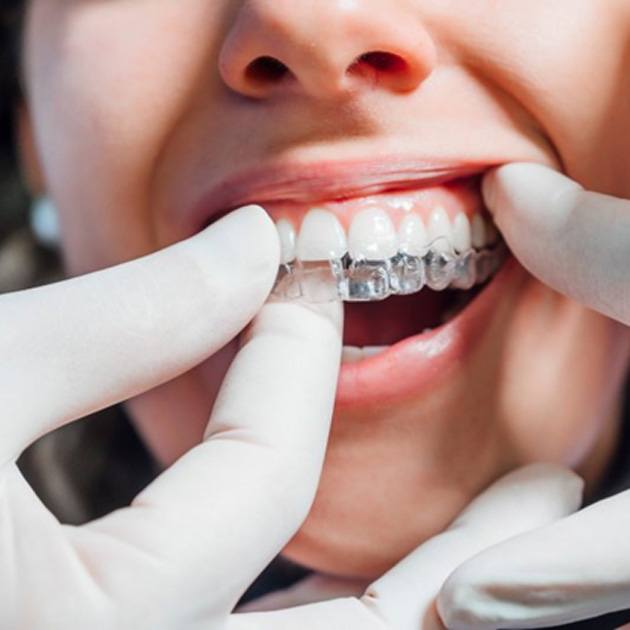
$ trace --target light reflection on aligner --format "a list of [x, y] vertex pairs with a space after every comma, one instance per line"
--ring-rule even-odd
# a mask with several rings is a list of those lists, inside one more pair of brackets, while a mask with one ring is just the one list
[[440, 238], [428, 244], [424, 255], [416, 256], [400, 253], [390, 259], [377, 261], [365, 260], [353, 260], [346, 254], [343, 258], [326, 261], [304, 262], [297, 260], [281, 265], [273, 292], [275, 296], [284, 299], [303, 298], [312, 302], [346, 301], [351, 302], [379, 301], [394, 295], [408, 295], [419, 292], [426, 287], [438, 291], [450, 288], [466, 290], [489, 279], [499, 268], [508, 254], [504, 241], [499, 241], [496, 245], [479, 250], [471, 249], [459, 254], [450, 247], [448, 251], [436, 251], [435, 244]]

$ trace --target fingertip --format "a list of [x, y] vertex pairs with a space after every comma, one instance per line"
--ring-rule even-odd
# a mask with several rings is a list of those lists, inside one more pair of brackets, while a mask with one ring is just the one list
[[491, 567], [484, 566], [483, 551], [481, 555], [475, 556], [457, 567], [447, 578], [443, 584], [435, 600], [436, 611], [446, 628], [454, 630], [489, 630], [499, 627], [506, 627], [499, 621], [504, 621], [505, 616], [497, 609], [500, 605], [500, 599], [491, 592], [491, 585], [498, 583]]
[[230, 273], [246, 277], [249, 281], [260, 282], [270, 287], [277, 274], [280, 257], [280, 246], [278, 233], [271, 218], [260, 205], [248, 205], [234, 210], [203, 230], [200, 234], [203, 245], [215, 264], [228, 267]]

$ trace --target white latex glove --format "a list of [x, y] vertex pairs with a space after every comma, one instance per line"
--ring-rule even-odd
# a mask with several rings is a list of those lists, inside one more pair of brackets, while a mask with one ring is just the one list
[[[206, 630], [222, 627], [243, 591], [295, 533], [309, 510], [319, 479], [332, 411], [341, 351], [341, 309], [337, 303], [312, 307], [294, 303], [264, 303], [278, 270], [279, 244], [273, 223], [261, 208], [251, 207], [236, 211], [194, 237], [146, 257], [102, 271], [40, 288], [0, 296], [0, 597], [0, 629], [128, 630]], [[61, 425], [138, 394], [182, 374], [212, 354], [238, 333], [259, 310], [248, 337], [229, 370], [209, 421], [203, 443], [190, 450], [135, 498], [131, 505], [81, 527], [63, 526], [49, 513], [25, 481], [14, 462], [24, 448], [37, 437]]]
[[[533, 628], [570, 622], [630, 608], [630, 491], [625, 491], [544, 528], [522, 535], [488, 550], [465, 563], [450, 576], [440, 593], [438, 607], [450, 629]], [[621, 322], [630, 324], [630, 201], [588, 192], [564, 176], [542, 166], [514, 164], [502, 167], [486, 178], [484, 189], [486, 200], [504, 237], [515, 255], [530, 272], [555, 289]]]
[[[135, 261], [53, 285], [0, 296], [0, 408], [4, 416], [0, 433], [0, 628], [103, 630], [325, 629], [441, 628], [433, 601], [446, 576], [471, 555], [512, 535], [552, 522], [578, 508], [582, 483], [573, 473], [548, 466], [534, 466], [508, 475], [475, 500], [445, 533], [429, 541], [370, 587], [361, 599], [348, 598], [278, 612], [229, 615], [244, 590], [295, 533], [309, 510], [319, 478], [331, 418], [341, 349], [341, 310], [338, 304], [313, 306], [272, 301], [261, 308], [276, 275], [279, 251], [276, 230], [263, 210], [252, 208], [236, 211], [195, 237]], [[132, 505], [81, 527], [62, 526], [44, 507], [16, 468], [15, 459], [33, 439], [61, 425], [138, 394], [186, 372], [233, 338], [259, 310], [245, 342], [230, 368], [211, 415], [203, 443], [189, 451], [134, 499]]]
[[[457, 566], [483, 549], [517, 534], [548, 524], [573, 512], [581, 506], [582, 480], [569, 470], [548, 464], [534, 464], [511, 472], [496, 482], [471, 502], [446, 531], [426, 542], [368, 588], [362, 597], [345, 597], [278, 611], [238, 613], [231, 617], [227, 630], [443, 630], [444, 626], [436, 611], [435, 599], [444, 580]], [[353, 587], [350, 582], [318, 581], [316, 577], [310, 579], [312, 588], [329, 597], [335, 587], [341, 592]], [[270, 603], [284, 604], [282, 596], [269, 596], [261, 607], [267, 609]]]
[[484, 179], [484, 193], [486, 202], [509, 247], [521, 264], [544, 283], [589, 307], [625, 324], [630, 324], [630, 201], [587, 191], [571, 179], [549, 168], [533, 164], [509, 164], [493, 171]]

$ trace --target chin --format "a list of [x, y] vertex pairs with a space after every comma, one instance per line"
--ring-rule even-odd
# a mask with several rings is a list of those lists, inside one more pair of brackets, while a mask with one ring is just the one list
[[[512, 257], [470, 302], [451, 319], [433, 329], [396, 343], [383, 353], [342, 365], [340, 384], [326, 459], [318, 492], [307, 519], [282, 554], [301, 565], [329, 574], [369, 579], [380, 576], [423, 542], [445, 530], [462, 509], [490, 483], [514, 468], [536, 461], [548, 461], [580, 470], [588, 466], [596, 477], [606, 463], [606, 444], [614, 448], [611, 437], [628, 354], [628, 334], [621, 327], [567, 299], [534, 280]], [[383, 391], [370, 390], [354, 371], [358, 368], [381, 374]], [[425, 343], [441, 335], [446, 337], [433, 352], [426, 350]], [[432, 363], [413, 373], [413, 361]], [[599, 472], [592, 465], [592, 456], [597, 450], [600, 466]], [[407, 371], [399, 377], [397, 364], [407, 361]]]
[[[285, 278], [299, 283], [304, 270], [328, 270], [344, 304], [343, 349], [331, 431], [320, 484], [310, 513], [282, 554], [314, 570], [347, 577], [374, 578], [387, 570], [412, 550], [445, 529], [463, 508], [488, 485], [510, 470], [535, 461], [547, 461], [579, 469], [587, 465], [610, 421], [626, 370], [630, 337], [628, 330], [558, 294], [531, 277], [508, 250], [482, 201], [480, 177], [489, 166], [436, 169], [410, 177], [405, 165], [388, 165], [388, 173], [354, 164], [323, 166], [262, 173], [224, 188], [240, 202], [260, 202], [278, 226]], [[198, 382], [185, 377], [171, 399], [194, 399], [204, 402], [196, 415], [200, 435], [207, 417], [206, 401], [216, 395], [220, 379], [235, 349], [221, 358], [213, 357], [197, 372]], [[169, 422], [155, 395], [153, 409], [136, 410], [154, 427], [156, 415], [164, 415], [163, 443], [179, 426]], [[218, 201], [211, 195], [215, 209], [200, 205], [200, 225], [229, 211], [235, 200]], [[474, 260], [474, 265], [433, 267], [431, 261], [450, 260]], [[338, 188], [344, 173], [353, 184]]]

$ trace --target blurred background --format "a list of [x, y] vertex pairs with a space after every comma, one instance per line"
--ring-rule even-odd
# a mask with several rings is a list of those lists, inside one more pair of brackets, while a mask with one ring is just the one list
[[21, 92], [19, 84], [19, 41], [21, 28], [22, 0], [1, 0], [0, 13], [0, 292], [5, 292], [52, 281], [60, 277], [60, 267], [56, 248], [37, 239], [30, 228], [31, 218], [31, 200], [19, 169], [19, 153], [16, 143], [16, 125]]

